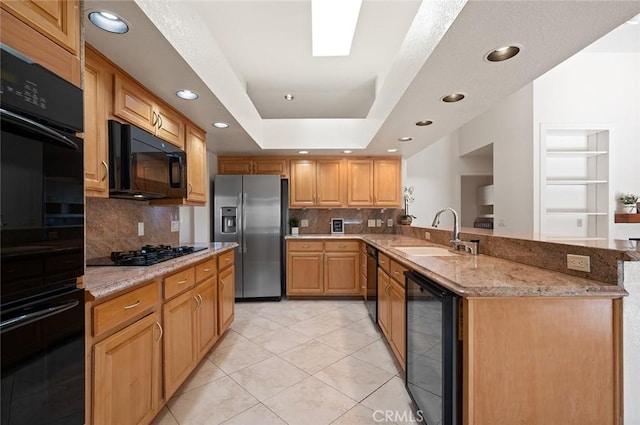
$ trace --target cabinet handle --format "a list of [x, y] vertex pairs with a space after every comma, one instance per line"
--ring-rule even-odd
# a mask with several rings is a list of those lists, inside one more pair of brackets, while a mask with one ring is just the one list
[[103, 166], [105, 170], [105, 172], [103, 176], [100, 181], [105, 181], [106, 177], [107, 178], [109, 171], [108, 165], [107, 165], [105, 161], [101, 161], [101, 163]]
[[161, 129], [162, 128], [163, 120], [161, 115], [160, 114], [156, 115], [158, 116], [158, 129]]
[[193, 191], [193, 185], [190, 183], [188, 183], [189, 189], [188, 194], [191, 194]]
[[202, 271], [207, 272], [211, 271], [211, 269], [210, 268], [206, 268]]
[[346, 248], [346, 245], [340, 245], [337, 247], [342, 248]]
[[303, 245], [303, 248], [308, 248], [311, 246], [307, 245]]
[[200, 305], [199, 303], [199, 309], [202, 306], [203, 300], [202, 296], [199, 294], [195, 295], [198, 297], [199, 301]]
[[393, 271], [394, 274], [398, 275], [401, 274], [397, 271]]
[[225, 289], [223, 288], [225, 288], [224, 281], [220, 281], [221, 287], [220, 289], [221, 291]]
[[160, 341], [163, 335], [163, 329], [161, 325], [157, 320], [155, 323], [158, 327], [160, 333], [158, 339], [155, 341]]
[[189, 281], [186, 279], [184, 279], [179, 281], [178, 280], [177, 284], [180, 285], [187, 283]]
[[134, 303], [135, 304], [128, 305], [124, 307], [124, 310], [128, 310], [136, 307], [141, 304], [141, 301], [139, 300]]
[[152, 122], [152, 126], [156, 127], [156, 125], [158, 121], [158, 114], [154, 111], [152, 111], [153, 120]]

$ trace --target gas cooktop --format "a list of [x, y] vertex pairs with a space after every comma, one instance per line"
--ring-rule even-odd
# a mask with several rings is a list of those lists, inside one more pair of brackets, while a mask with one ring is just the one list
[[203, 250], [206, 249], [206, 246], [186, 246], [172, 247], [168, 245], [147, 245], [135, 251], [114, 252], [108, 257], [103, 257], [87, 260], [87, 266], [148, 266]]

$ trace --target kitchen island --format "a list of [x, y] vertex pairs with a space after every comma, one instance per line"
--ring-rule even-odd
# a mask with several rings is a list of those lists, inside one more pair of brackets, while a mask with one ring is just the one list
[[[386, 272], [378, 270], [379, 289], [381, 277], [394, 284], [393, 276], [389, 277], [388, 270], [414, 270], [461, 297], [460, 333], [462, 348], [462, 424], [469, 425], [531, 423], [570, 424], [622, 424], [622, 298], [628, 294], [621, 286], [557, 272], [485, 255], [472, 255], [458, 252], [442, 256], [413, 256], [400, 251], [398, 247], [417, 246], [445, 247], [403, 235], [305, 235], [288, 237], [288, 241], [361, 241], [377, 248], [391, 263]], [[392, 312], [383, 316], [390, 321], [383, 329], [393, 351], [401, 365], [412, 360], [404, 350], [403, 340], [394, 336], [410, 331], [393, 323], [404, 316], [404, 311]], [[377, 304], [380, 319], [381, 294]], [[394, 282], [402, 285], [403, 279]]]

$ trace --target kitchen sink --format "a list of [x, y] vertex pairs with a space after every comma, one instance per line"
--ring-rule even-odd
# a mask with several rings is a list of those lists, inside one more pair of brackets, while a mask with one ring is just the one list
[[454, 252], [447, 248], [443, 248], [430, 246], [415, 246], [413, 247], [394, 247], [395, 249], [400, 251], [410, 256], [454, 256], [459, 254]]

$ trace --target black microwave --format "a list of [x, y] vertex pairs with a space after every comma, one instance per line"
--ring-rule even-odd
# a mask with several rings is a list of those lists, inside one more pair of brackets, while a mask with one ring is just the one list
[[110, 119], [108, 123], [109, 135], [109, 152], [110, 168], [109, 177], [110, 197], [143, 200], [169, 198], [183, 198], [187, 197], [186, 174], [186, 153], [179, 148], [135, 126], [118, 122]]

